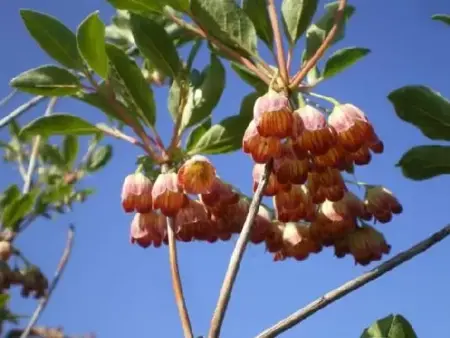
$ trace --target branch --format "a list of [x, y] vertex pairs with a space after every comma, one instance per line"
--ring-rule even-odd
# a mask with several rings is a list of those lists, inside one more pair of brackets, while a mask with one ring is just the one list
[[17, 89], [12, 90], [7, 96], [6, 96], [2, 99], [0, 101], [0, 107], [1, 107], [7, 104], [17, 93], [18, 92]]
[[[201, 29], [190, 24], [181, 19], [169, 11], [165, 11], [165, 15], [170, 19], [181, 27], [194, 34], [208, 40], [216, 45], [220, 50], [226, 54], [232, 59], [241, 64], [253, 72], [264, 82], [269, 85], [271, 81], [271, 79], [247, 58], [241, 55], [237, 52], [231, 48], [225, 45], [215, 38], [207, 34]], [[266, 70], [271, 68], [266, 64], [262, 64]]]
[[0, 129], [1, 129], [7, 125], [14, 119], [18, 117], [30, 109], [35, 106], [46, 98], [45, 96], [35, 96], [27, 102], [17, 108], [8, 115], [0, 120]]
[[170, 217], [167, 217], [167, 231], [169, 251], [169, 257], [173, 287], [175, 295], [176, 302], [185, 338], [193, 338], [192, 328], [183, 292], [179, 269], [178, 263], [176, 243], [174, 231], [174, 219]]
[[251, 228], [257, 215], [262, 199], [263, 192], [268, 183], [272, 167], [272, 162], [265, 165], [265, 169], [252, 200], [249, 209], [246, 219], [230, 259], [229, 265], [224, 279], [217, 304], [211, 321], [211, 325], [208, 337], [211, 338], [219, 338], [221, 327], [223, 322], [226, 310], [231, 297], [232, 288], [235, 282], [236, 278], [250, 234]]
[[315, 66], [326, 50], [331, 44], [337, 33], [340, 24], [344, 16], [344, 11], [346, 6], [347, 0], [340, 0], [338, 8], [336, 14], [333, 26], [324, 40], [313, 56], [297, 74], [295, 74], [291, 82], [290, 87], [292, 89], [298, 87], [301, 82], [306, 76], [311, 69]]
[[274, 38], [276, 51], [276, 57], [278, 66], [283, 83], [287, 85], [289, 82], [289, 77], [285, 57], [285, 53], [283, 45], [281, 31], [280, 32], [279, 22], [276, 11], [274, 0], [267, 0], [267, 8], [269, 15], [269, 17], [274, 34]]
[[407, 250], [400, 253], [371, 270], [320, 297], [305, 307], [295, 312], [268, 329], [259, 334], [256, 338], [268, 338], [275, 337], [295, 326], [315, 313], [348, 294], [360, 288], [370, 282], [378, 278], [416, 256], [424, 252], [450, 235], [450, 225], [447, 226]]
[[41, 299], [38, 306], [34, 312], [26, 328], [23, 332], [20, 338], [27, 338], [34, 325], [35, 325], [46, 306], [53, 292], [56, 287], [65, 268], [67, 264], [72, 250], [74, 237], [74, 226], [70, 225], [67, 238], [67, 243], [62, 256], [59, 263], [53, 279], [50, 285], [46, 296]]
[[[28, 167], [27, 174], [25, 178], [23, 187], [22, 191], [24, 195], [29, 192], [31, 187], [32, 180], [36, 165], [41, 140], [41, 136], [36, 136], [34, 140], [31, 153]], [[55, 103], [56, 105], [57, 97], [51, 98], [44, 114], [44, 116], [48, 116], [52, 114]]]
[[115, 128], [112, 128], [104, 124], [98, 123], [100, 124], [96, 124], [96, 127], [106, 134], [113, 137], [123, 140], [132, 144], [140, 147], [145, 150], [146, 150], [145, 146], [143, 143], [139, 141], [135, 138], [126, 134]]

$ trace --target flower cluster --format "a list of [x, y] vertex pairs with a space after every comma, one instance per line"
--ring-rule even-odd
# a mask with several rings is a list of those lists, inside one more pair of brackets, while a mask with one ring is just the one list
[[[350, 253], [358, 264], [367, 264], [388, 253], [390, 248], [382, 234], [365, 222], [373, 220], [383, 223], [389, 222], [394, 214], [402, 213], [402, 206], [390, 191], [380, 186], [366, 186], [366, 195], [362, 200], [348, 188], [341, 172], [355, 165], [365, 165], [369, 163], [373, 153], [381, 153], [384, 147], [366, 116], [356, 107], [350, 104], [337, 105], [327, 119], [321, 111], [311, 106], [304, 106], [295, 111], [291, 109], [288, 98], [282, 94], [271, 91], [256, 100], [253, 119], [246, 130], [243, 140], [243, 151], [251, 155], [255, 163], [253, 170], [253, 190], [257, 188], [267, 163], [273, 164], [268, 183], [262, 194], [273, 198], [275, 218], [266, 208], [261, 207], [251, 230], [250, 241], [255, 244], [264, 243], [268, 252], [272, 253], [276, 262], [290, 257], [299, 260], [305, 259], [312, 253], [318, 253], [325, 247], [333, 247], [338, 258]], [[127, 212], [136, 212], [131, 225], [131, 242], [145, 248], [152, 245], [158, 247], [167, 243], [167, 226], [166, 217], [172, 217], [176, 239], [183, 242], [228, 240], [235, 234], [240, 233], [249, 210], [249, 200], [220, 179], [212, 163], [205, 156], [197, 155], [183, 163], [177, 172], [160, 173], [154, 183], [142, 173], [130, 174], [124, 181], [122, 196], [122, 207]]]

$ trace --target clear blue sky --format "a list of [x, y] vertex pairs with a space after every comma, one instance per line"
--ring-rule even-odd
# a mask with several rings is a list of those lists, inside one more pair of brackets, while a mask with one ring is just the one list
[[[132, 216], [123, 213], [120, 206], [120, 190], [124, 176], [134, 169], [136, 150], [127, 144], [111, 141], [114, 145], [115, 155], [111, 165], [99, 175], [86, 178], [83, 185], [96, 187], [98, 192], [87, 205], [77, 206], [75, 212], [54, 222], [42, 221], [35, 224], [17, 241], [19, 247], [51, 277], [64, 247], [68, 222], [73, 222], [77, 228], [76, 241], [72, 258], [51, 302], [40, 320], [40, 324], [52, 326], [62, 325], [70, 333], [96, 332], [99, 338], [148, 337], [182, 337], [172, 291], [166, 248], [144, 250], [129, 244], [129, 223]], [[317, 88], [320, 93], [333, 96], [342, 102], [352, 102], [366, 111], [386, 145], [384, 156], [375, 156], [371, 166], [357, 171], [358, 180], [384, 184], [396, 194], [404, 205], [404, 213], [389, 224], [379, 225], [392, 245], [392, 255], [407, 248], [449, 222], [448, 203], [449, 177], [442, 177], [420, 184], [404, 179], [394, 164], [409, 147], [429, 142], [416, 129], [399, 121], [386, 97], [391, 90], [407, 84], [426, 84], [450, 97], [450, 44], [450, 31], [444, 24], [430, 20], [431, 15], [439, 12], [450, 13], [450, 3], [445, 0], [422, 1], [398, 0], [394, 1], [352, 1], [358, 7], [347, 32], [347, 38], [337, 47], [354, 46], [369, 47], [373, 52], [356, 66]], [[377, 281], [323, 310], [283, 336], [313, 338], [358, 337], [365, 326], [391, 312], [404, 314], [413, 324], [420, 338], [444, 337], [448, 331], [450, 272], [448, 268], [450, 239]], [[369, 269], [355, 266], [351, 258], [336, 260], [329, 249], [301, 263], [292, 261], [274, 263], [262, 246], [250, 246], [246, 253], [225, 322], [222, 336], [232, 338], [250, 337], [331, 289]], [[3, 1], [0, 12], [2, 51], [0, 58], [0, 95], [9, 93], [8, 79], [24, 70], [51, 62], [28, 35], [19, 17], [18, 8], [28, 7], [55, 15], [73, 29], [86, 15], [97, 9], [107, 22], [114, 10], [103, 0], [56, 1], [42, 0], [38, 1]], [[187, 301], [196, 335], [206, 334], [234, 241], [214, 245], [195, 243], [179, 245], [181, 269]], [[240, 152], [232, 155], [213, 157], [219, 174], [250, 192], [251, 160]], [[238, 112], [241, 97], [252, 90], [228, 71], [228, 85], [222, 101], [214, 113], [214, 120]], [[77, 114], [100, 122], [104, 116], [90, 107], [68, 100], [61, 100], [56, 107], [57, 111]], [[166, 140], [169, 129], [165, 89], [156, 92], [159, 113], [158, 122]], [[35, 301], [23, 301], [14, 296], [13, 309], [20, 313], [32, 313]], [[0, 186], [4, 186], [17, 178], [12, 169], [1, 165], [0, 170]], [[24, 101], [25, 94], [10, 102], [10, 109]], [[195, 65], [202, 66], [208, 61], [204, 52]], [[31, 113], [36, 116], [42, 113], [43, 106]], [[8, 113], [4, 107], [0, 115]]]

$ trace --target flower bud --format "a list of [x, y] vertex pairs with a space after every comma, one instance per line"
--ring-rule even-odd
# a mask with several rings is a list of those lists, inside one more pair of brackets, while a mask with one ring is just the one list
[[270, 90], [268, 93], [258, 98], [255, 102], [253, 113], [254, 120], [259, 134], [264, 137], [274, 137], [281, 139], [292, 136], [293, 132], [294, 120], [292, 112], [289, 105], [289, 101], [288, 97], [281, 93]]
[[310, 164], [307, 158], [299, 160], [295, 154], [292, 147], [292, 143], [286, 143], [282, 145], [282, 150], [280, 156], [274, 160], [273, 169], [279, 183], [284, 184], [302, 184], [306, 182], [308, 176], [308, 172], [310, 168]]
[[[263, 192], [263, 196], [272, 196], [276, 195], [279, 191], [288, 190], [290, 189], [290, 184], [282, 184], [278, 182], [277, 178], [273, 172], [271, 172], [269, 178], [268, 183], [265, 188]], [[256, 192], [260, 181], [264, 173], [265, 169], [263, 164], [255, 164], [253, 168], [253, 191]]]
[[152, 184], [150, 180], [146, 176], [141, 173], [135, 173], [127, 176], [124, 181], [122, 189], [121, 198], [122, 207], [127, 213], [131, 212], [136, 211], [140, 213], [146, 213], [152, 211]]
[[391, 247], [387, 244], [383, 234], [379, 232], [371, 226], [364, 226], [357, 229], [348, 236], [348, 240], [349, 250], [355, 260], [355, 263], [365, 266], [372, 262], [381, 260], [383, 254], [389, 254]]
[[403, 207], [398, 200], [391, 191], [381, 186], [369, 186], [366, 191], [365, 203], [366, 209], [369, 213], [373, 215], [375, 219], [382, 223], [388, 223], [392, 218], [392, 214], [399, 214], [403, 211]]
[[210, 192], [214, 183], [216, 176], [216, 170], [210, 161], [205, 157], [201, 155], [195, 155], [184, 163], [180, 168], [177, 175], [178, 185], [183, 189], [185, 193], [192, 194], [205, 194]]
[[174, 217], [180, 209], [184, 207], [188, 202], [187, 196], [182, 192], [179, 189], [178, 185], [177, 174], [172, 172], [173, 173], [163, 173], [158, 176], [155, 182], [152, 190], [153, 208], [156, 209], [160, 209], [162, 214], [169, 217]]
[[371, 139], [372, 134], [374, 134], [374, 130], [367, 118], [361, 110], [352, 104], [342, 104], [334, 107], [333, 111], [328, 118], [328, 122], [336, 131], [339, 144], [346, 150], [350, 152], [355, 152], [362, 147], [365, 143]]
[[298, 136], [294, 147], [298, 147], [297, 152], [305, 151], [309, 151], [316, 156], [325, 154], [330, 148], [336, 144], [336, 135], [334, 130], [328, 126], [325, 116], [317, 109], [308, 105], [298, 109], [294, 113], [302, 120], [304, 128], [303, 132]]
[[250, 154], [254, 162], [259, 163], [266, 163], [270, 161], [270, 159], [278, 157], [280, 153], [281, 147], [281, 143], [279, 138], [273, 137], [262, 137], [258, 132], [256, 127], [256, 123], [252, 120], [246, 130], [243, 137], [243, 141], [242, 145], [244, 153]]

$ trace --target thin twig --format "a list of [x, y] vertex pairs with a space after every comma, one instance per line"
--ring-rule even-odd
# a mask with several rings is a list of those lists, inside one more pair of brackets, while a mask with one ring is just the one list
[[[33, 144], [28, 166], [27, 175], [26, 175], [22, 191], [24, 195], [30, 191], [30, 190], [34, 173], [38, 156], [41, 139], [42, 137], [39, 135], [35, 137]], [[49, 103], [43, 116], [48, 116], [52, 114], [55, 103], [56, 105], [57, 97], [51, 98]]]
[[307, 62], [303, 68], [301, 68], [299, 72], [295, 74], [291, 81], [290, 88], [292, 89], [298, 87], [301, 82], [307, 75], [310, 70], [314, 67], [330, 45], [335, 37], [337, 33], [342, 20], [344, 16], [344, 11], [348, 0], [340, 0], [336, 13], [334, 22], [333, 26], [324, 40], [313, 56]]
[[2, 99], [1, 99], [0, 103], [0, 107], [1, 107], [7, 104], [17, 93], [18, 92], [17, 89], [15, 89], [11, 91], [7, 96]]
[[20, 338], [27, 338], [31, 330], [38, 320], [41, 314], [44, 310], [53, 292], [54, 291], [69, 260], [73, 245], [75, 231], [73, 225], [70, 225], [68, 233], [66, 246], [55, 273], [54, 277], [49, 286], [47, 294], [40, 301], [38, 306], [34, 312], [26, 328], [23, 332]]
[[[172, 281], [175, 297], [176, 303], [178, 310], [185, 338], [193, 338], [193, 333], [191, 324], [184, 296], [180, 274], [178, 263], [177, 251], [176, 242], [174, 231], [174, 219], [171, 217], [166, 217], [168, 243], [169, 249], [169, 258], [171, 273]], [[169, 168], [167, 164], [163, 164], [161, 170], [162, 173], [166, 173]]]
[[125, 141], [138, 146], [145, 150], [145, 145], [141, 142], [139, 141], [135, 138], [126, 134], [115, 128], [112, 128], [106, 125], [102, 124], [97, 124], [96, 127], [108, 135]]
[[226, 310], [231, 297], [232, 288], [233, 288], [248, 241], [253, 224], [256, 217], [262, 200], [263, 192], [268, 183], [272, 167], [272, 163], [271, 162], [265, 165], [264, 172], [258, 185], [258, 187], [252, 199], [247, 216], [230, 259], [229, 265], [224, 279], [217, 304], [211, 321], [211, 325], [208, 337], [211, 338], [219, 338], [221, 327], [223, 322]]
[[14, 119], [19, 117], [19, 116], [38, 104], [46, 98], [45, 96], [35, 96], [27, 102], [17, 108], [9, 114], [0, 120], [0, 129], [1, 129], [6, 126]]
[[272, 29], [274, 33], [274, 37], [276, 53], [276, 57], [279, 70], [280, 70], [280, 74], [284, 84], [288, 85], [289, 81], [289, 77], [286, 63], [285, 54], [281, 33], [274, 0], [267, 0], [267, 8]]
[[450, 235], [450, 224], [443, 228], [426, 239], [418, 243], [407, 250], [402, 252], [371, 270], [320, 297], [305, 307], [297, 311], [268, 329], [259, 334], [256, 338], [270, 338], [275, 337], [288, 330], [309, 317], [318, 311], [333, 303], [348, 294], [360, 288], [370, 282], [376, 279], [418, 255], [424, 252]]
[[173, 228], [174, 226], [174, 221], [172, 217], [167, 217], [167, 231], [169, 251], [169, 257], [171, 272], [173, 288], [175, 296], [177, 306], [181, 322], [184, 335], [185, 338], [193, 338], [193, 333], [191, 324], [183, 292], [179, 269], [178, 263], [177, 250], [175, 236]]
[[[244, 66], [253, 72], [263, 81], [267, 84], [270, 84], [271, 79], [247, 58], [241, 55], [237, 52], [231, 48], [223, 44], [218, 40], [212, 36], [206, 34], [203, 30], [188, 23], [183, 20], [172, 13], [173, 12], [166, 11], [165, 13], [167, 17], [177, 24], [181, 27], [187, 30], [196, 35], [208, 40], [217, 46], [221, 51], [225, 53], [231, 58], [237, 62]], [[268, 65], [265, 64], [263, 68], [270, 69]]]
[[286, 65], [288, 74], [289, 74], [291, 67], [293, 55], [293, 47], [290, 46], [288, 50], [287, 57]]

